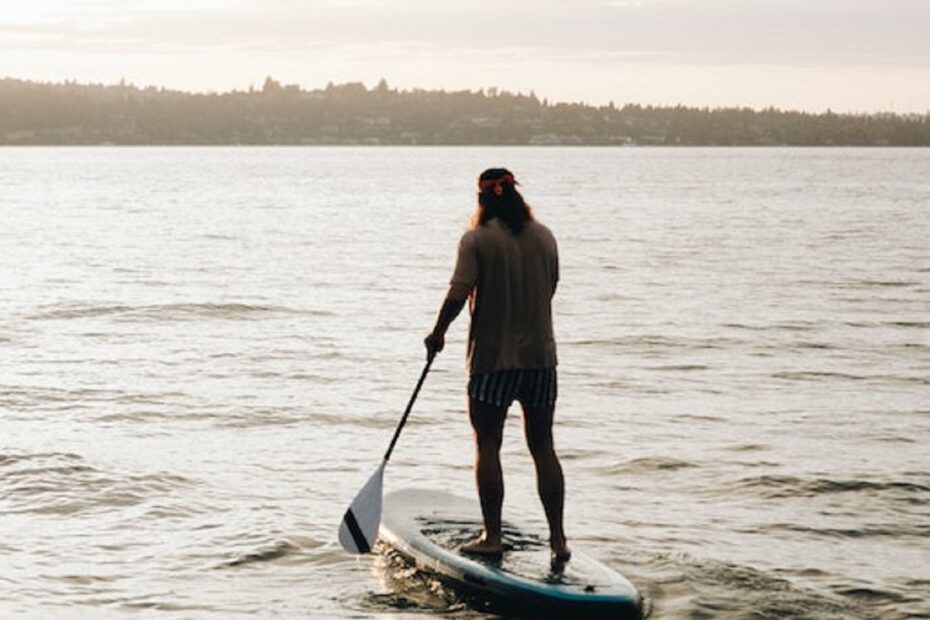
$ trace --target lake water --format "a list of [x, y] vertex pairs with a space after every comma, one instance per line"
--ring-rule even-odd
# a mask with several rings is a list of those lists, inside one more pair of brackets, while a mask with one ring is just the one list
[[[0, 158], [0, 617], [305, 618], [486, 618], [449, 592], [380, 556], [350, 557], [335, 542], [335, 526], [382, 454], [423, 365], [422, 338], [431, 327], [474, 201], [474, 179], [485, 166], [506, 165], [516, 172], [528, 201], [560, 241], [562, 277], [554, 308], [560, 359], [556, 439], [567, 477], [566, 526], [571, 543], [625, 574], [646, 595], [653, 618], [930, 618], [930, 150], [833, 149], [335, 148], [4, 148]], [[471, 435], [464, 409], [464, 315], [437, 359], [388, 468], [385, 488], [444, 488], [473, 498]], [[505, 514], [546, 533], [516, 408], [504, 432]]]

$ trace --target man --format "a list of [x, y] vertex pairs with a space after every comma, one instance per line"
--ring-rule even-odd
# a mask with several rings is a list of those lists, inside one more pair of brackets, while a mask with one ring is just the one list
[[549, 524], [551, 548], [556, 561], [567, 561], [571, 555], [563, 529], [564, 478], [553, 444], [552, 427], [557, 388], [556, 351], [551, 318], [551, 302], [559, 277], [557, 244], [550, 230], [536, 220], [518, 190], [512, 173], [503, 168], [487, 169], [479, 178], [478, 205], [469, 230], [461, 238], [456, 266], [434, 329], [425, 339], [429, 359], [444, 348], [444, 333], [469, 299], [471, 316], [468, 344], [469, 414], [477, 446], [475, 471], [485, 530], [476, 540], [461, 547], [463, 552], [500, 557], [502, 552], [501, 513], [504, 492], [500, 456], [503, 426], [509, 406], [516, 399], [523, 408], [526, 440], [535, 463], [538, 491]]

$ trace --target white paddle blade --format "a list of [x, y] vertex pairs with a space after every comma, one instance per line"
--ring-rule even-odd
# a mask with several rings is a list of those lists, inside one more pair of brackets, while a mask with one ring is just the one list
[[383, 462], [371, 476], [359, 492], [346, 512], [338, 529], [338, 538], [341, 545], [345, 550], [351, 553], [362, 554], [370, 552], [376, 540], [380, 523], [382, 500], [382, 483], [385, 463]]

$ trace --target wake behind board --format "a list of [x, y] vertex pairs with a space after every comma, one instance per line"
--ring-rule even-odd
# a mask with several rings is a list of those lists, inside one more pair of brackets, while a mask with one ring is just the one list
[[433, 573], [454, 587], [474, 594], [490, 604], [538, 617], [641, 619], [642, 615], [641, 597], [633, 585], [616, 571], [574, 549], [571, 561], [561, 567], [552, 567], [548, 541], [526, 533], [505, 522], [503, 527], [504, 553], [500, 560], [486, 559], [459, 553], [458, 548], [481, 532], [482, 523], [477, 502], [439, 491], [405, 489], [388, 494], [385, 499], [380, 529], [381, 538], [402, 555], [413, 561], [418, 569]]

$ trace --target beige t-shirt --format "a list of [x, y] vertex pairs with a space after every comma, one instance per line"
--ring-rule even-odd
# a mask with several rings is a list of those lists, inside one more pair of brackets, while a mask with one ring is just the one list
[[551, 299], [556, 289], [559, 273], [557, 245], [554, 237], [547, 227], [536, 221], [527, 222], [520, 234], [515, 235], [495, 217], [484, 225], [465, 233], [460, 240], [457, 263], [451, 281], [450, 296], [470, 294], [471, 323], [467, 353], [469, 370], [472, 375], [484, 374], [503, 370], [553, 367], [557, 362], [551, 312]]

